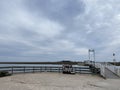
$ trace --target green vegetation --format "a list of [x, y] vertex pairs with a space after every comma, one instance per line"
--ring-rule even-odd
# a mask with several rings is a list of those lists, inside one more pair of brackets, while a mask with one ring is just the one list
[[0, 77], [8, 76], [12, 75], [7, 71], [0, 71]]

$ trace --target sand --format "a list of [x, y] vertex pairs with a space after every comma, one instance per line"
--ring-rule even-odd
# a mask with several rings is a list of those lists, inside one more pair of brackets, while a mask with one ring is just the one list
[[71, 75], [59, 73], [51, 73], [45, 72], [43, 73], [26, 74], [16, 74], [11, 76], [0, 78], [0, 90], [120, 90], [120, 80], [118, 79], [107, 79], [107, 80], [95, 75], [85, 74], [79, 74]]

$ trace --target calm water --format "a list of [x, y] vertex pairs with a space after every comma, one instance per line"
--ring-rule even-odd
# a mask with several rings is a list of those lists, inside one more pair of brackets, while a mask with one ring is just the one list
[[[62, 67], [62, 65], [52, 64], [0, 64], [0, 67], [13, 66], [52, 66], [50, 67], [54, 66], [58, 67]], [[85, 66], [73, 65], [73, 67], [88, 67], [86, 66]]]

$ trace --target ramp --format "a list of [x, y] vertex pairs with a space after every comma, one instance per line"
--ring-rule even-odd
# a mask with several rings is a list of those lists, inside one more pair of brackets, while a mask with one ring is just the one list
[[105, 66], [105, 78], [115, 79], [119, 79], [120, 77], [116, 74], [107, 68]]
[[120, 79], [120, 68], [119, 68], [114, 65], [112, 65], [106, 62], [105, 63], [99, 62], [95, 62], [94, 64], [90, 62], [86, 62], [87, 65], [92, 66], [96, 69], [99, 69], [100, 71], [100, 75], [105, 78], [118, 79]]

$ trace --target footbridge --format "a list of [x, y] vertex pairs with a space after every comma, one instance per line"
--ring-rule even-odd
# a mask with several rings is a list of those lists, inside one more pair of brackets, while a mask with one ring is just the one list
[[91, 62], [87, 61], [86, 64], [90, 66], [92, 69], [93, 67], [94, 72], [98, 73], [98, 71], [100, 75], [105, 78], [118, 79], [120, 78], [120, 67], [118, 67], [107, 62], [102, 63], [104, 62]]

